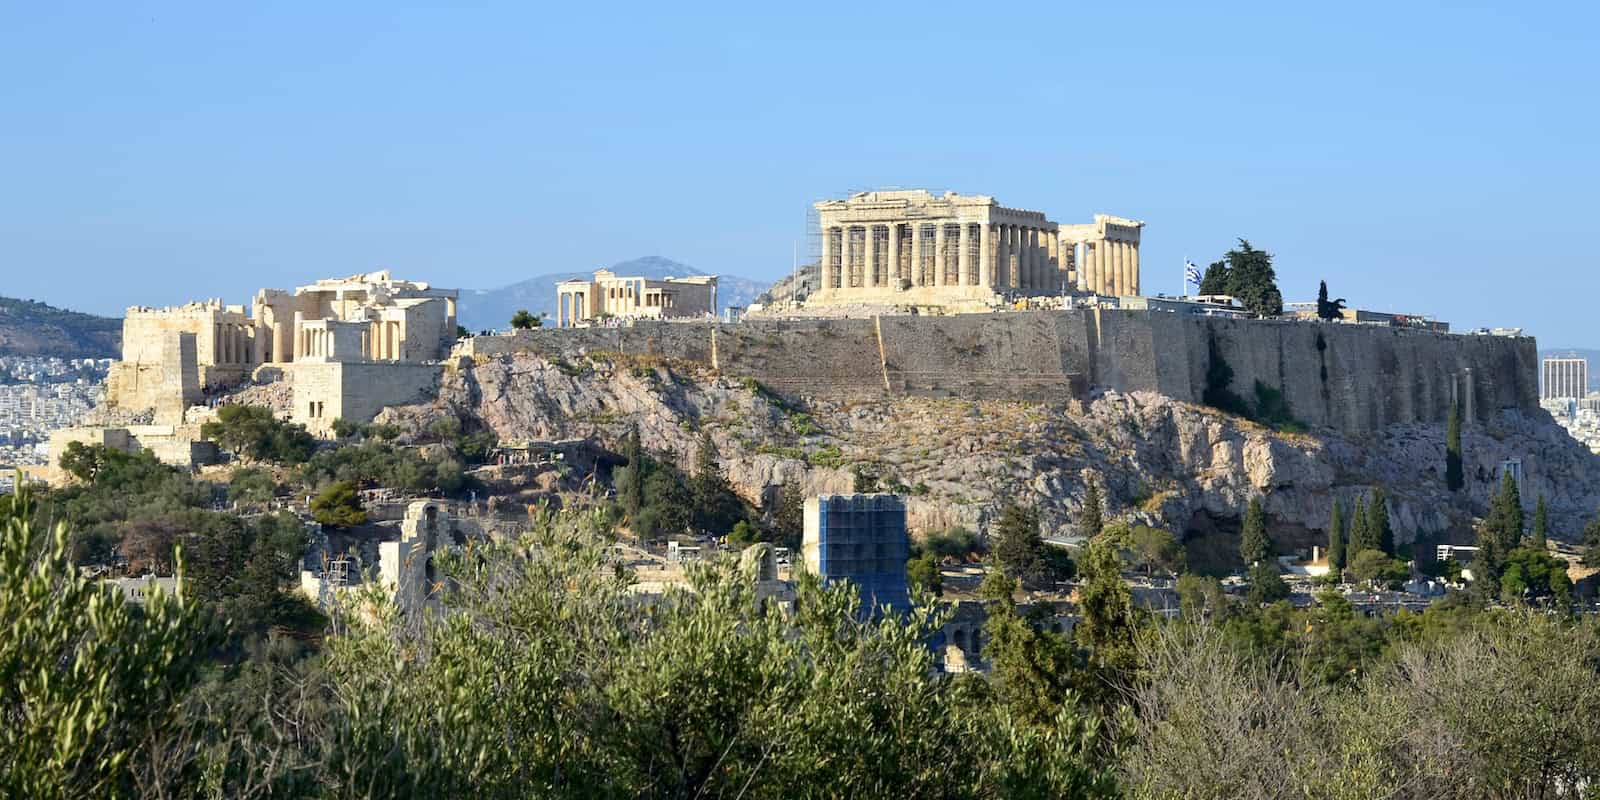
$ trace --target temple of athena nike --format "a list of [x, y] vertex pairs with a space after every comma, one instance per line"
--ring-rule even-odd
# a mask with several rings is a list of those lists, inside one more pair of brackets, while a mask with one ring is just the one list
[[1143, 222], [1097, 213], [1092, 223], [1060, 225], [1047, 219], [1043, 212], [1004, 207], [988, 195], [933, 194], [925, 190], [860, 192], [844, 199], [815, 203], [822, 237], [821, 284], [806, 303], [823, 305], [852, 303], [929, 305], [990, 301], [997, 296], [1058, 295], [1069, 293], [1128, 296], [1140, 294], [1139, 244]]

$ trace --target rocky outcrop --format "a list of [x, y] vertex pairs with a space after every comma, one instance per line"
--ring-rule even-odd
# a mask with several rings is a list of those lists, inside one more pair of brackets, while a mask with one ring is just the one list
[[691, 464], [703, 430], [711, 432], [731, 481], [750, 501], [759, 502], [777, 486], [798, 480], [806, 493], [851, 490], [853, 465], [870, 465], [907, 497], [914, 529], [935, 530], [957, 524], [981, 528], [1007, 500], [1038, 506], [1048, 534], [1072, 536], [1088, 478], [1101, 483], [1110, 515], [1183, 530], [1229, 530], [1251, 497], [1261, 496], [1284, 545], [1320, 544], [1335, 499], [1349, 505], [1378, 485], [1390, 492], [1397, 540], [1470, 541], [1474, 516], [1484, 513], [1505, 459], [1522, 459], [1528, 503], [1542, 493], [1552, 505], [1555, 535], [1573, 538], [1600, 501], [1600, 462], [1547, 417], [1509, 409], [1465, 429], [1467, 488], [1454, 494], [1443, 487], [1444, 425], [1431, 423], [1394, 424], [1366, 437], [1284, 433], [1155, 393], [1095, 391], [1084, 400], [1032, 403], [920, 397], [821, 400], [790, 404], [755, 383], [723, 377], [697, 366], [613, 354], [569, 361], [521, 354], [467, 361], [446, 373], [437, 403], [389, 410], [383, 419], [416, 426], [448, 414], [491, 429], [504, 439], [594, 438], [613, 445], [635, 424], [646, 447]]

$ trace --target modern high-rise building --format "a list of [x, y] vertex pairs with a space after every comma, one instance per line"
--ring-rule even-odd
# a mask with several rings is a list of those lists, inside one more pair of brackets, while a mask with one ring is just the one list
[[1546, 357], [1542, 363], [1541, 400], [1559, 399], [1582, 399], [1588, 395], [1588, 365], [1586, 359], [1574, 357]]
[[857, 494], [853, 495], [822, 495], [805, 501], [803, 551], [806, 565], [828, 584], [845, 579], [858, 587], [864, 610], [878, 608], [905, 610], [910, 605], [905, 571], [909, 549], [905, 504], [900, 496], [889, 494]]

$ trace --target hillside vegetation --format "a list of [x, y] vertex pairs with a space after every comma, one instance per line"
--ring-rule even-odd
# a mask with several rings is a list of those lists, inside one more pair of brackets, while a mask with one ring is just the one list
[[0, 297], [0, 356], [30, 356], [72, 358], [115, 358], [120, 350], [121, 320], [61, 309], [31, 300]]

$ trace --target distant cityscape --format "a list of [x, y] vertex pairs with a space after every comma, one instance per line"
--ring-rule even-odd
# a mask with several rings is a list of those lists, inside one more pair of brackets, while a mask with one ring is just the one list
[[1600, 392], [1590, 391], [1588, 359], [1575, 355], [1546, 356], [1541, 363], [1541, 404], [1564, 429], [1594, 452], [1600, 455]]
[[[51, 431], [80, 424], [91, 409], [104, 398], [105, 379], [113, 359], [66, 359], [51, 357], [0, 356], [0, 467], [45, 464], [46, 446]], [[10, 484], [11, 477], [7, 468], [0, 478], [0, 491]]]

